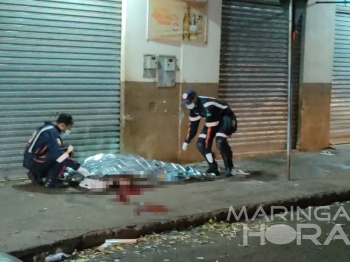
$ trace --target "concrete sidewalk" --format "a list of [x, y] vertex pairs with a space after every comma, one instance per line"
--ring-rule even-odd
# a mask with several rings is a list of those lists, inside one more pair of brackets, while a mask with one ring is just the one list
[[309, 153], [296, 153], [292, 155], [292, 181], [287, 181], [285, 155], [278, 155], [235, 160], [236, 167], [253, 174], [247, 178], [237, 177], [210, 182], [205, 182], [174, 186], [158, 189], [154, 192], [149, 192], [141, 196], [130, 197], [132, 202], [143, 201], [149, 201], [166, 205], [173, 210], [166, 216], [143, 214], [139, 217], [134, 214], [135, 206], [125, 205], [115, 202], [115, 196], [91, 195], [78, 193], [73, 190], [65, 194], [45, 194], [29, 192], [17, 189], [12, 186], [23, 182], [8, 182], [0, 185], [0, 204], [1, 210], [0, 229], [0, 251], [9, 252], [52, 243], [56, 241], [79, 236], [91, 231], [123, 226], [163, 221], [167, 219], [188, 215], [203, 213], [235, 206], [251, 205], [327, 192], [350, 190], [350, 146], [343, 146], [334, 151], [335, 156], [327, 156], [321, 155], [317, 152]]

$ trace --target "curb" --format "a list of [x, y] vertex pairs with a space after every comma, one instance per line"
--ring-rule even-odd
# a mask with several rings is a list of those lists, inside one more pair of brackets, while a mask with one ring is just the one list
[[[76, 237], [55, 242], [51, 244], [43, 245], [16, 251], [10, 252], [9, 254], [18, 258], [25, 262], [33, 262], [33, 257], [37, 256], [34, 262], [42, 262], [48, 254], [56, 253], [58, 249], [62, 252], [70, 254], [76, 249], [81, 250], [95, 247], [104, 243], [107, 238], [131, 239], [138, 238], [144, 235], [148, 234], [165, 232], [173, 230], [183, 230], [192, 227], [196, 227], [202, 225], [210, 220], [214, 218], [218, 221], [226, 221], [228, 213], [228, 208], [211, 212], [187, 216], [181, 217], [175, 219], [162, 222], [149, 224], [129, 226], [121, 228], [113, 228], [86, 233], [86, 234]], [[295, 207], [306, 208], [309, 206], [317, 206], [328, 205], [337, 202], [350, 201], [350, 190], [344, 190], [346, 191], [329, 192], [312, 195], [262, 203], [250, 205], [246, 205], [247, 212], [249, 217], [253, 216], [259, 207], [263, 208], [267, 215], [271, 212], [271, 206], [283, 206], [287, 208]], [[235, 207], [236, 213], [238, 213], [242, 207]], [[234, 223], [234, 218], [230, 220]]]

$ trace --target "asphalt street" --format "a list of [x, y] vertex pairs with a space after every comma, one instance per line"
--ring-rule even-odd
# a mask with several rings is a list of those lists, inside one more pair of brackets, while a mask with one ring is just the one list
[[[201, 227], [182, 232], [170, 232], [165, 234], [153, 235], [141, 238], [137, 244], [129, 245], [117, 245], [89, 250], [80, 253], [78, 261], [95, 262], [130, 262], [139, 261], [152, 262], [175, 261], [192, 262], [197, 261], [230, 262], [234, 261], [247, 262], [269, 261], [270, 262], [291, 261], [295, 262], [300, 261], [312, 262], [335, 261], [347, 260], [350, 256], [350, 242], [347, 243], [350, 231], [350, 203], [335, 203], [328, 208], [322, 208], [310, 207], [310, 211], [305, 209], [306, 215], [296, 211], [285, 216], [285, 220], [276, 216], [272, 219], [269, 215], [269, 221], [264, 218], [259, 218], [254, 221], [247, 221], [248, 233], [243, 232], [243, 223], [229, 223], [213, 221]], [[265, 245], [260, 237], [248, 235], [254, 232], [260, 232], [261, 226], [265, 226]], [[316, 244], [306, 237], [317, 234], [317, 225], [321, 234], [316, 238], [320, 244]], [[304, 229], [297, 229], [308, 225], [315, 228]], [[333, 239], [343, 234], [343, 239]], [[308, 211], [312, 218], [308, 221]], [[327, 239], [329, 244], [325, 243]]]

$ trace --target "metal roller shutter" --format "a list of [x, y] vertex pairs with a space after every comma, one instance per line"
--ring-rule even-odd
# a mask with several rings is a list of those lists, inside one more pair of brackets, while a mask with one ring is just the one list
[[[238, 130], [230, 141], [234, 153], [249, 153], [278, 151], [286, 149], [288, 72], [288, 19], [277, 0], [255, 1], [223, 0], [221, 48], [221, 64], [220, 75], [219, 98], [230, 103], [238, 118]], [[295, 80], [293, 84], [295, 101], [293, 106], [292, 137], [293, 146], [295, 148], [297, 132], [297, 122], [299, 79], [299, 64], [292, 73]], [[300, 46], [295, 41], [293, 48], [294, 52], [293, 63], [300, 63]]]
[[350, 63], [350, 7], [342, 6], [336, 6], [336, 15], [335, 38], [334, 47], [333, 70], [332, 90], [331, 97], [330, 135], [330, 144], [350, 143]]
[[0, 169], [17, 168], [22, 167], [22, 156], [24, 147], [33, 131], [46, 120], [55, 121], [59, 113], [64, 112], [72, 114], [76, 123], [68, 141], [75, 147], [77, 159], [81, 160], [88, 156], [101, 152], [119, 153], [120, 86], [120, 55], [121, 33], [122, 0], [23, 0], [19, 1], [7, 0], [2, 0], [0, 18], [0, 113], [1, 117], [0, 130]]

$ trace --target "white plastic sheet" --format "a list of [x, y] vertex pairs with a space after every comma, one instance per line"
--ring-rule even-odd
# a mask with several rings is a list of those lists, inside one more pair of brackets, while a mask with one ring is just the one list
[[173, 163], [164, 162], [155, 160], [148, 160], [140, 156], [129, 154], [98, 154], [88, 158], [83, 162], [82, 166], [86, 168], [91, 174], [86, 178], [99, 179], [109, 176], [120, 175], [130, 175], [167, 182], [180, 181], [186, 179], [198, 179], [215, 178], [215, 174], [206, 174], [198, 170], [188, 167]]

